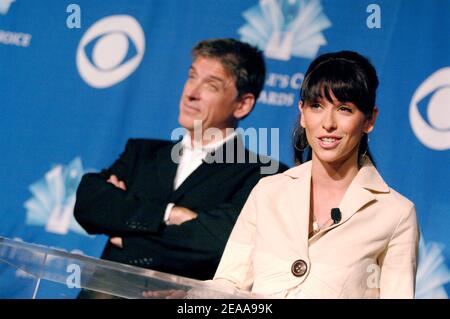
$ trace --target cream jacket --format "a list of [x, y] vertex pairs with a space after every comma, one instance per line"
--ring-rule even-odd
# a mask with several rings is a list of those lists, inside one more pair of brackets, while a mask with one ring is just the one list
[[[213, 283], [279, 298], [414, 298], [416, 263], [419, 235], [414, 204], [386, 184], [370, 161], [366, 160], [346, 192], [339, 206], [342, 216], [340, 222], [322, 230], [308, 240], [310, 204], [311, 161], [280, 174], [263, 178], [252, 191], [231, 234], [214, 278]], [[298, 260], [304, 261], [303, 274], [295, 276], [291, 266]]]

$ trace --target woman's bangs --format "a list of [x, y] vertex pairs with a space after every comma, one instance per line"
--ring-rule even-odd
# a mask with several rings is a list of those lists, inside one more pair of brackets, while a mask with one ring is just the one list
[[333, 101], [331, 94], [331, 91], [338, 101], [343, 102], [350, 102], [360, 107], [364, 104], [363, 97], [367, 90], [362, 79], [358, 81], [358, 77], [356, 73], [349, 68], [344, 68], [344, 65], [329, 65], [326, 67], [319, 68], [312, 72], [309, 77], [307, 75], [305, 84], [302, 88], [301, 97], [302, 101], [309, 102], [325, 99], [332, 103]]

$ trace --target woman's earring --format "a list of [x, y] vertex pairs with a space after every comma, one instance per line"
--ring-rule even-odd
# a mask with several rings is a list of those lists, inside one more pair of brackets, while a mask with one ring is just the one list
[[[362, 144], [361, 147], [360, 153], [359, 162], [360, 167], [363, 166], [367, 156], [369, 139], [368, 133], [364, 133], [360, 143]], [[362, 153], [361, 150], [364, 150]]]
[[363, 155], [364, 160], [367, 155], [368, 148], [369, 138], [368, 134], [366, 132], [366, 142], [365, 149]]
[[[309, 146], [309, 144], [306, 138], [306, 134], [303, 133], [305, 132], [300, 132], [299, 134], [299, 129], [302, 130], [304, 130], [304, 128], [299, 125], [295, 127], [293, 134], [294, 147], [297, 151], [302, 152], [306, 150]], [[296, 145], [300, 144], [300, 148]]]

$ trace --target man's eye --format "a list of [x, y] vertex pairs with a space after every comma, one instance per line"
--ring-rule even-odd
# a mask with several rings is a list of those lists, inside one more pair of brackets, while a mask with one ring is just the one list
[[219, 89], [217, 85], [213, 84], [209, 83], [211, 84], [208, 84], [208, 88], [213, 91], [218, 91]]

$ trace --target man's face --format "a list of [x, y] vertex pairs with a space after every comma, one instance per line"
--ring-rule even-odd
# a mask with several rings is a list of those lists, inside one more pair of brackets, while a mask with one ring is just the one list
[[184, 87], [180, 102], [179, 124], [193, 133], [194, 127], [194, 121], [201, 120], [203, 130], [210, 128], [217, 128], [222, 130], [226, 128], [235, 126], [236, 118], [234, 114], [240, 103], [237, 98], [238, 92], [233, 77], [227, 72], [218, 59], [203, 57], [201, 56], [195, 59], [189, 71], [189, 75]]

